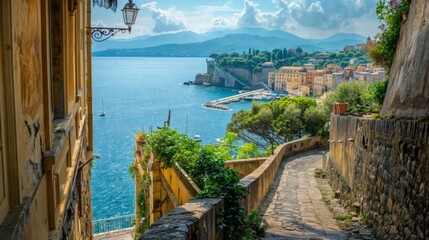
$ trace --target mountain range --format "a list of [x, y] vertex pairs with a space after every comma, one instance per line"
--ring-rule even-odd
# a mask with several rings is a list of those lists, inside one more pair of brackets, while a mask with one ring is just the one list
[[347, 45], [352, 45], [365, 42], [366, 38], [360, 35], [352, 33], [338, 33], [327, 38], [319, 39], [306, 39], [281, 30], [270, 30], [259, 28], [241, 28], [241, 29], [217, 31], [199, 34], [194, 32], [186, 31], [175, 33], [164, 34], [153, 36], [143, 36], [127, 39], [110, 39], [104, 42], [94, 42], [92, 48], [93, 52], [93, 56], [128, 56], [173, 57], [207, 57], [213, 53], [247, 52], [249, 48], [261, 50], [266, 50], [301, 47], [305, 51], [311, 52], [318, 51], [325, 52], [338, 51]]

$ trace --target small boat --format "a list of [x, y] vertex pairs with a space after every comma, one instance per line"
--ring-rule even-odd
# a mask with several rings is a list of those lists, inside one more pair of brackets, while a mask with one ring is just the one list
[[193, 85], [193, 81], [186, 81], [182, 83], [184, 84], [182, 85]]
[[197, 142], [201, 142], [201, 136], [199, 134], [195, 134], [197, 135], [194, 135], [194, 140]]
[[105, 116], [104, 107], [104, 100], [102, 96], [102, 110], [100, 114], [100, 117], [104, 117]]

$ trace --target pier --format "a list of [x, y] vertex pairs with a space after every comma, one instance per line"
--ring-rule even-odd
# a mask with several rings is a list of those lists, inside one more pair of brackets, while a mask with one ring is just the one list
[[220, 104], [227, 104], [231, 102], [235, 102], [250, 97], [255, 97], [266, 95], [272, 95], [271, 91], [263, 89], [259, 89], [257, 90], [251, 91], [243, 93], [240, 93], [236, 95], [224, 98], [219, 99], [203, 104], [204, 107], [216, 109], [225, 111], [230, 110], [230, 108]]

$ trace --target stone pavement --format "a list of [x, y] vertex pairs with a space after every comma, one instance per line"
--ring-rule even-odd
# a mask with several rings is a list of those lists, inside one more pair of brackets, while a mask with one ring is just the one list
[[321, 151], [312, 151], [293, 156], [283, 161], [280, 167], [275, 180], [267, 197], [262, 204], [260, 211], [261, 216], [263, 213], [263, 222], [267, 229], [267, 233], [265, 239], [347, 239], [346, 235], [337, 224], [333, 214], [322, 200], [322, 195], [318, 187], [318, 183], [314, 176], [315, 168], [322, 168], [322, 158]]
[[128, 229], [124, 229], [108, 232], [99, 234], [95, 234], [93, 237], [94, 240], [133, 240], [133, 238], [132, 234], [134, 230], [134, 228], [126, 228]]

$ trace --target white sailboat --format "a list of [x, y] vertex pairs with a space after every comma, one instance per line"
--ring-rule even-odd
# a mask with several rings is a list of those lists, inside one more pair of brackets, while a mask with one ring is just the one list
[[105, 116], [104, 107], [104, 100], [102, 96], [102, 110], [100, 114], [100, 117], [104, 117]]

